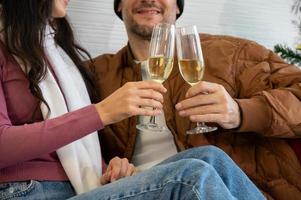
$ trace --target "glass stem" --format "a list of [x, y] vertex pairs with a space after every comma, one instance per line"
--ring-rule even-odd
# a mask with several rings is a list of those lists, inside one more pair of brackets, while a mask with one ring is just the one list
[[206, 126], [204, 122], [197, 122], [197, 127], [206, 127]]
[[149, 123], [152, 124], [156, 124], [155, 117], [156, 116], [151, 116], [150, 119]]
[[[155, 116], [151, 116], [150, 119], [149, 123], [153, 125], [157, 124], [156, 123]], [[155, 110], [157, 109], [153, 107], [153, 110]]]

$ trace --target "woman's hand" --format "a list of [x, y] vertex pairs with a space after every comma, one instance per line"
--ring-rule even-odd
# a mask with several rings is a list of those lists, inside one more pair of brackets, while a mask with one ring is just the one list
[[[160, 114], [162, 109], [163, 97], [162, 93], [165, 93], [166, 91], [162, 84], [157, 83], [148, 81], [142, 81], [140, 82], [128, 82], [122, 87], [117, 90], [108, 97], [102, 101], [96, 104], [96, 108], [104, 126], [110, 124], [117, 122], [129, 117], [139, 115], [151, 116]], [[149, 109], [146, 107], [152, 107], [157, 109]]]
[[104, 185], [108, 183], [113, 182], [121, 178], [129, 176], [134, 175], [137, 171], [133, 164], [129, 163], [128, 160], [129, 159], [124, 158], [122, 159], [118, 157], [115, 157], [110, 161], [106, 171], [103, 175], [100, 180], [102, 185]]

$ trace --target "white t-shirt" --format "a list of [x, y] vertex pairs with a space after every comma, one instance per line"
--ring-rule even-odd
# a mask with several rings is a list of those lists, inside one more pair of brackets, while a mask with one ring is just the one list
[[[162, 126], [166, 127], [166, 131], [160, 132], [138, 131], [135, 148], [132, 163], [140, 170], [144, 170], [149, 168], [157, 164], [167, 158], [171, 156], [176, 154], [177, 152], [176, 146], [174, 142], [173, 136], [170, 131], [166, 126], [166, 121], [165, 122], [164, 112], [162, 114], [156, 117], [156, 123]], [[147, 61], [143, 61], [141, 64], [142, 80], [150, 80], [147, 67]], [[151, 117], [145, 116], [139, 116], [139, 123], [147, 123]]]

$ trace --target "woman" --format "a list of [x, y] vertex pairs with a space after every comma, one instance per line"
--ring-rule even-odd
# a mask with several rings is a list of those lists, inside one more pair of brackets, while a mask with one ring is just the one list
[[[135, 172], [135, 168], [125, 159], [115, 158], [109, 163], [107, 171], [102, 175], [101, 170], [101, 156], [96, 131], [107, 125], [134, 115], [157, 115], [162, 107], [163, 99], [162, 95], [166, 90], [162, 85], [149, 82], [129, 83], [101, 102], [91, 104], [89, 97], [94, 101], [93, 83], [90, 74], [83, 65], [82, 59], [91, 58], [86, 51], [75, 43], [71, 29], [65, 17], [68, 0], [1, 0], [2, 9], [1, 14], [2, 27], [0, 49], [0, 76], [1, 80], [0, 93], [0, 199], [65, 199], [75, 196], [74, 199], [106, 199], [111, 198], [152, 199], [160, 197], [164, 199], [179, 198], [199, 199], [200, 197], [217, 198], [222, 194], [224, 198], [251, 198], [258, 197], [263, 198], [261, 194], [245, 175], [241, 171], [222, 151], [212, 147], [205, 147], [184, 152], [177, 155], [150, 170], [132, 176]], [[145, 105], [157, 108], [153, 110], [144, 109]], [[232, 184], [237, 180], [241, 184]], [[130, 177], [115, 181], [126, 176]]]

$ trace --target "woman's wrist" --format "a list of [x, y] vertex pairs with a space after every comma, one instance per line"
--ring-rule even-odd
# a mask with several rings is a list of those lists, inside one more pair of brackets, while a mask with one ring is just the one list
[[109, 120], [109, 116], [107, 112], [106, 112], [102, 103], [102, 102], [95, 104], [95, 107], [100, 119], [101, 119], [101, 120], [103, 124], [103, 126], [109, 125], [111, 120]]

